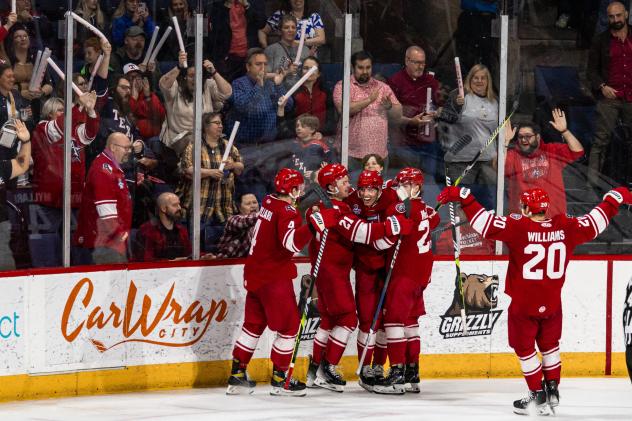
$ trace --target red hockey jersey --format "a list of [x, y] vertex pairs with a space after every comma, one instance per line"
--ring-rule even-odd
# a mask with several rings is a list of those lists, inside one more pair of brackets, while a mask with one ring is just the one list
[[[373, 206], [369, 207], [365, 206], [361, 198], [358, 196], [357, 192], [353, 192], [345, 201], [350, 207], [353, 213], [366, 222], [385, 222], [388, 208], [399, 200], [395, 191], [391, 188], [385, 188], [378, 200]], [[361, 266], [370, 270], [377, 270], [385, 267], [386, 257], [386, 252], [381, 250], [377, 250], [370, 245], [354, 244], [354, 268]]]
[[509, 249], [509, 264], [506, 277], [505, 291], [512, 299], [512, 309], [520, 314], [546, 316], [557, 312], [561, 307], [561, 290], [565, 280], [565, 275], [571, 254], [576, 246], [593, 239], [607, 228], [610, 218], [616, 214], [619, 209], [608, 202], [603, 202], [583, 216], [575, 218], [560, 214], [543, 221], [534, 221], [519, 214], [512, 214], [507, 217], [494, 215], [485, 209], [478, 202], [474, 201], [463, 208], [474, 230], [486, 238], [505, 242]]
[[300, 251], [308, 242], [311, 237], [311, 233], [307, 225], [301, 225], [302, 220], [300, 215], [294, 206], [269, 194], [262, 203], [258, 218], [253, 230], [253, 237], [250, 250], [244, 268], [244, 287], [250, 291], [254, 291], [264, 284], [278, 280], [293, 280], [297, 275], [297, 269], [295, 264], [292, 260], [292, 256]]
[[126, 241], [122, 240], [129, 235], [132, 216], [132, 203], [123, 171], [113, 157], [105, 150], [94, 160], [89, 170], [79, 212], [77, 230], [75, 234], [75, 241], [79, 246], [87, 248], [104, 247], [111, 248], [122, 254], [126, 254]]
[[[411, 233], [403, 237], [392, 274], [392, 278], [399, 277], [411, 279], [420, 284], [425, 285], [429, 283], [434, 259], [431, 249], [431, 231], [440, 223], [440, 216], [435, 210], [420, 199], [410, 199], [410, 218], [413, 222], [413, 229]], [[386, 238], [376, 242], [380, 248], [390, 248], [389, 255], [389, 262], [395, 249], [390, 247], [397, 241], [397, 238]], [[405, 205], [400, 202], [391, 206], [387, 213], [390, 215], [405, 214]]]

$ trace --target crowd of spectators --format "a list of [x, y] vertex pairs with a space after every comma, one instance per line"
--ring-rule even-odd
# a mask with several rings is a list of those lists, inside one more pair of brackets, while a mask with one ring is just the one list
[[[45, 40], [52, 26], [32, 9], [29, 0], [18, 0], [18, 14], [5, 13], [0, 28], [0, 59], [0, 125], [3, 129], [0, 162], [20, 161], [13, 171], [0, 175], [3, 196], [15, 188], [13, 178], [28, 173], [26, 184], [32, 189], [36, 214], [50, 222], [42, 233], [61, 239], [63, 184], [63, 147], [67, 140], [72, 144], [71, 201], [73, 228], [72, 262], [80, 264], [190, 258], [194, 207], [199, 206], [201, 248], [208, 258], [242, 257], [247, 255], [261, 199], [272, 190], [272, 177], [282, 166], [299, 169], [309, 184], [326, 163], [339, 162], [341, 154], [342, 77], [326, 81], [318, 49], [328, 41], [322, 18], [303, 0], [280, 1], [278, 10], [267, 17], [263, 0], [207, 1], [203, 67], [193, 66], [192, 10], [186, 0], [170, 0], [163, 16], [153, 16], [144, 1], [122, 0], [115, 9], [96, 0], [79, 0], [75, 11], [108, 36], [102, 40], [78, 24], [74, 47], [76, 60], [82, 67], [71, 78], [83, 94], [73, 93], [71, 139], [64, 139], [64, 85], [50, 68], [36, 87], [32, 82], [38, 51], [50, 46], [55, 62], [62, 63], [62, 50]], [[422, 168], [427, 180], [455, 179], [485, 143], [498, 124], [498, 101], [489, 67], [479, 63], [465, 64], [464, 95], [440, 83], [441, 77], [428, 69], [425, 49], [413, 44], [403, 53], [401, 69], [385, 77], [375, 72], [376, 61], [368, 51], [356, 51], [351, 57], [350, 114], [348, 154], [352, 178], [363, 169], [377, 170], [387, 179], [390, 166]], [[536, 124], [515, 124], [507, 133], [507, 175], [510, 211], [517, 205], [516, 192], [526, 187], [554, 186], [554, 213], [566, 212], [562, 168], [584, 155], [581, 144], [569, 130], [563, 111], [554, 110], [551, 125], [560, 133], [566, 144], [550, 144], [540, 137]], [[496, 146], [486, 149], [462, 184], [470, 187], [486, 208], [496, 207]], [[618, 72], [594, 64], [589, 74], [604, 96], [599, 108], [625, 113], [628, 95], [609, 92], [616, 88]], [[201, 203], [193, 203], [195, 75], [202, 72]], [[186, 50], [181, 51], [174, 33], [170, 36], [155, 60], [148, 60], [147, 48], [155, 30], [158, 39], [178, 20]], [[314, 66], [319, 68], [289, 97], [287, 90]], [[466, 134], [473, 140], [455, 154], [445, 152]], [[0, 231], [9, 230], [6, 204], [0, 211]], [[591, 153], [591, 167], [602, 165], [599, 148]], [[239, 128], [230, 151], [227, 137], [239, 122]], [[622, 17], [613, 12], [612, 22], [628, 18], [624, 8]], [[610, 33], [616, 37], [624, 29], [611, 25]], [[592, 56], [609, 54], [603, 44]], [[32, 154], [27, 144], [25, 129], [32, 140]], [[14, 136], [4, 136], [4, 130], [12, 127]], [[24, 160], [32, 163], [27, 173]], [[608, 9], [618, 10], [616, 1]], [[2, 261], [7, 268], [16, 264]]]

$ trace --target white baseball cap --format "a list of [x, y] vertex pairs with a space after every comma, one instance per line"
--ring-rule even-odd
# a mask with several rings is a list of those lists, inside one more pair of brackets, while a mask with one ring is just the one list
[[140, 69], [137, 65], [132, 63], [127, 63], [129, 64], [124, 65], [123, 70], [124, 74], [126, 75], [131, 72], [135, 71], [140, 72], [142, 73]]

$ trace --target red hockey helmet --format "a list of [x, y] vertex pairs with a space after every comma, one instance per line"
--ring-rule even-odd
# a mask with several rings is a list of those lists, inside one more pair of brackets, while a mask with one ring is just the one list
[[382, 188], [384, 182], [382, 178], [377, 171], [363, 170], [359, 176], [357, 184], [358, 189], [370, 187], [378, 189]]
[[422, 171], [416, 168], [406, 167], [401, 170], [396, 176], [395, 180], [397, 184], [410, 183], [421, 185], [423, 185], [424, 177]]
[[344, 166], [340, 164], [335, 163], [333, 164], [329, 164], [324, 167], [319, 171], [318, 176], [318, 182], [321, 187], [326, 190], [329, 184], [335, 184], [336, 181], [341, 178], [348, 175], [348, 171]]
[[290, 194], [293, 188], [301, 185], [304, 183], [304, 179], [301, 173], [295, 169], [283, 168], [276, 174], [274, 182], [276, 191], [282, 194]]
[[534, 188], [525, 191], [522, 193], [520, 201], [521, 205], [526, 206], [531, 213], [534, 214], [544, 212], [548, 209], [550, 204], [550, 200], [548, 194], [542, 189], [538, 188]]

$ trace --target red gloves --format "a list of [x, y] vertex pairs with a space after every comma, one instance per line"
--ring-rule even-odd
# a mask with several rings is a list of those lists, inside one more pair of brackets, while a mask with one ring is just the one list
[[328, 209], [324, 209], [317, 212], [312, 213], [309, 218], [311, 224], [318, 233], [321, 233], [325, 230], [337, 225], [339, 218], [339, 210], [332, 208]]
[[394, 215], [387, 218], [385, 222], [385, 228], [387, 236], [408, 235], [412, 230], [413, 226], [413, 222], [402, 215]]
[[605, 194], [603, 200], [608, 202], [612, 204], [616, 207], [623, 204], [632, 204], [632, 192], [627, 188], [622, 186], [615, 189], [611, 190]]
[[444, 205], [449, 202], [460, 202], [464, 204], [468, 204], [475, 199], [470, 193], [470, 190], [467, 188], [463, 188], [455, 186], [451, 186], [449, 187], [445, 187], [437, 197], [437, 201], [441, 204]]

